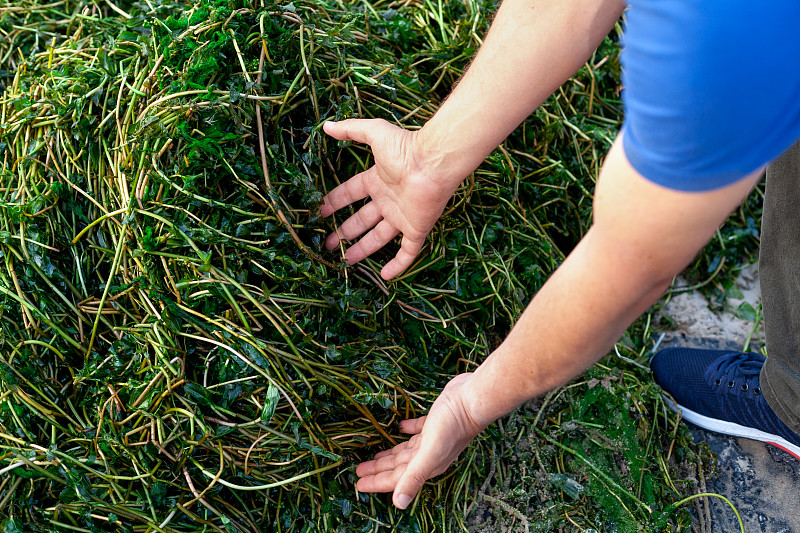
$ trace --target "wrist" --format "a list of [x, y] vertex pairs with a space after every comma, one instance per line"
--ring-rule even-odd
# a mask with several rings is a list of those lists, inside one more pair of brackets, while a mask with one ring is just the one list
[[514, 410], [521, 403], [507, 397], [508, 389], [503, 387], [502, 376], [493, 376], [493, 369], [487, 366], [488, 358], [475, 372], [471, 374], [470, 393], [464, 400], [468, 411], [473, 420], [484, 428], [496, 420]]
[[[550, 390], [544, 380], [532, 367], [530, 353], [523, 354], [507, 339], [497, 347], [473, 373], [469, 403], [469, 409], [475, 419], [491, 422], [511, 412], [524, 403]], [[526, 362], [523, 369], [518, 366], [517, 362], [522, 355]]]
[[479, 402], [476, 402], [475, 379], [475, 374], [471, 372], [467, 372], [458, 375], [450, 381], [443, 392], [449, 392], [453, 398], [457, 398], [456, 402], [460, 407], [465, 416], [465, 421], [470, 432], [477, 435], [492, 423], [497, 417], [486, 417], [480, 410], [481, 406]]
[[472, 135], [472, 142], [465, 141], [463, 134], [454, 131], [452, 127], [442, 126], [442, 122], [434, 117], [415, 133], [416, 151], [419, 155], [421, 164], [432, 178], [438, 181], [443, 185], [452, 185], [453, 191], [468, 176], [476, 169], [491, 151], [493, 146], [487, 151], [483, 148], [478, 146]]

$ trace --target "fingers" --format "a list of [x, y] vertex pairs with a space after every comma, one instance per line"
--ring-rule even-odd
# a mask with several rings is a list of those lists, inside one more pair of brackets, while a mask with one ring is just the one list
[[408, 462], [412, 454], [414, 447], [414, 443], [409, 444], [409, 440], [400, 444], [375, 456], [373, 460], [364, 462], [358, 465], [356, 469], [356, 474], [360, 477], [374, 476], [382, 472], [394, 469]]
[[[360, 464], [357, 468], [356, 473], [360, 478], [357, 484], [357, 489], [362, 492], [394, 492], [393, 501], [398, 508], [405, 509], [413, 498], [419, 491], [427, 479], [435, 473], [432, 467], [436, 459], [431, 457], [413, 456], [416, 451], [413, 446], [409, 446], [396, 453], [384, 456], [379, 459]], [[397, 451], [396, 447], [391, 451]]]
[[360, 479], [357, 483], [357, 489], [362, 492], [393, 492], [393, 503], [400, 509], [406, 508], [428, 478], [442, 471], [440, 458], [437, 453], [420, 449], [420, 433], [427, 417], [401, 421], [401, 431], [414, 434], [411, 439], [392, 448], [376, 454], [373, 460], [359, 464], [355, 470]]
[[355, 244], [348, 249], [345, 254], [346, 261], [351, 265], [356, 263], [383, 247], [398, 235], [399, 231], [388, 222], [386, 220], [382, 220], [370, 231]]
[[[340, 240], [352, 240], [363, 234], [372, 228], [375, 228], [368, 233], [358, 242], [346, 251], [345, 258], [349, 264], [355, 264], [384, 246], [397, 236], [400, 232], [389, 223], [384, 221], [377, 203], [373, 201], [366, 204], [339, 226], [337, 232], [332, 233], [326, 238], [325, 245], [326, 249], [331, 250], [339, 245]], [[394, 258], [384, 266], [381, 272], [381, 277], [386, 280], [390, 280], [402, 272], [411, 265], [423, 246], [425, 240], [415, 240], [404, 235], [400, 249]]]
[[357, 490], [361, 492], [393, 492], [397, 484], [398, 479], [400, 478], [407, 467], [407, 463], [403, 463], [394, 468], [390, 469], [368, 476], [360, 478], [356, 485]]
[[412, 434], [417, 434], [421, 432], [427, 418], [427, 416], [417, 418], [413, 419], [402, 420], [400, 423], [400, 428], [402, 432]]
[[[352, 240], [371, 228], [375, 228], [364, 236], [361, 240], [346, 251], [345, 258], [350, 265], [355, 264], [384, 246], [400, 233], [396, 228], [384, 220], [375, 202], [370, 202], [339, 226], [338, 231], [329, 235], [326, 239], [325, 244], [326, 249], [331, 250], [339, 245], [340, 240]], [[381, 271], [381, 277], [385, 280], [389, 280], [401, 273], [411, 265], [423, 246], [425, 240], [414, 240], [404, 235], [401, 241], [401, 246], [395, 257], [384, 266]]]
[[340, 239], [351, 240], [361, 235], [368, 230], [372, 228], [383, 218], [375, 202], [369, 202], [352, 216], [339, 226], [338, 231], [329, 235], [326, 240], [325, 245], [328, 250], [331, 250], [338, 246]]
[[412, 264], [424, 244], [424, 240], [413, 240], [404, 235], [401, 242], [401, 248], [393, 259], [382, 268], [381, 273], [381, 277], [385, 280], [389, 280], [401, 273]]
[[406, 448], [412, 445], [412, 441], [410, 440], [408, 441], [404, 441], [392, 448], [379, 452], [374, 455], [373, 460], [377, 460], [386, 456], [396, 454], [400, 452]]
[[371, 168], [354, 176], [338, 186], [328, 193], [323, 199], [323, 205], [319, 207], [321, 216], [326, 217], [341, 208], [367, 197], [368, 195], [365, 185], [365, 179], [368, 179], [372, 172], [375, 172], [375, 167]]
[[[378, 452], [371, 460], [359, 464], [356, 469], [356, 474], [360, 479], [358, 489], [363, 492], [387, 492], [392, 491], [400, 473], [390, 476], [385, 472], [392, 472], [400, 468], [405, 468], [405, 464], [409, 462], [416, 448], [421, 430], [427, 417], [423, 416], [419, 418], [400, 421], [401, 432], [414, 434], [408, 441], [404, 441], [392, 448]], [[391, 481], [391, 486], [387, 485]]]
[[361, 143], [372, 145], [378, 137], [385, 134], [388, 128], [394, 127], [384, 120], [380, 119], [349, 119], [336, 122], [330, 121], [323, 124], [323, 128], [326, 133], [338, 140], [347, 141], [355, 141]]
[[359, 464], [356, 469], [356, 474], [360, 478], [357, 484], [357, 489], [362, 492], [392, 492], [407, 465], [413, 456], [416, 447], [415, 438], [377, 454], [373, 460]]

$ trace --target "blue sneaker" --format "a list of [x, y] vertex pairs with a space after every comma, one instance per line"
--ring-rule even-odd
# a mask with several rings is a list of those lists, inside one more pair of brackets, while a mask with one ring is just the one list
[[785, 425], [776, 415], [766, 401], [759, 386], [759, 374], [765, 360], [764, 356], [754, 353], [678, 348], [669, 348], [659, 352], [651, 359], [650, 364], [655, 380], [675, 401], [675, 405], [668, 399], [671, 408], [680, 410], [684, 419], [700, 427], [715, 432], [758, 440], [777, 446], [800, 460], [800, 436]]

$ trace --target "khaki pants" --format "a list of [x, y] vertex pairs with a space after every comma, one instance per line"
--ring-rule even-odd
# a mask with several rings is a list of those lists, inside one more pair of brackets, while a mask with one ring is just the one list
[[768, 358], [761, 372], [761, 387], [766, 400], [783, 422], [796, 432], [800, 434], [800, 142], [790, 149], [767, 168], [766, 194], [761, 235], [760, 272]]

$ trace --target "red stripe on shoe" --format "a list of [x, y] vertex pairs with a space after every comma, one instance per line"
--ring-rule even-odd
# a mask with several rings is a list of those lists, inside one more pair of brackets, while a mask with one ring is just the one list
[[800, 456], [797, 454], [791, 451], [785, 447], [781, 445], [774, 442], [769, 441], [765, 441], [766, 443], [777, 447], [788, 453], [797, 459], [800, 460]]

